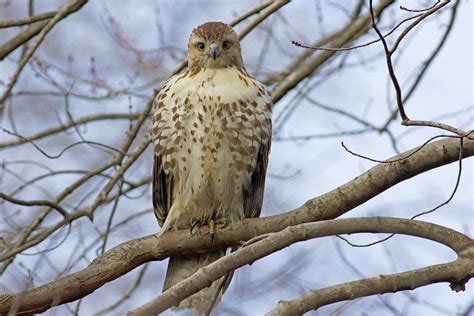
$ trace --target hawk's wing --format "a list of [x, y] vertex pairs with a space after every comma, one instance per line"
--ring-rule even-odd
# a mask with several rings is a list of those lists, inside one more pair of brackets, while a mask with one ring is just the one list
[[152, 183], [153, 189], [153, 200], [154, 212], [160, 226], [163, 226], [164, 222], [166, 218], [172, 203], [172, 199], [171, 195], [172, 189], [172, 184], [173, 180], [171, 176], [166, 175], [163, 169], [162, 161], [162, 157], [155, 154], [154, 156], [153, 175], [153, 179]]
[[[164, 82], [154, 102], [155, 111], [153, 118], [151, 133], [154, 144], [154, 156], [152, 188], [154, 212], [160, 226], [162, 227], [164, 223], [172, 204], [172, 192], [173, 178], [171, 174], [166, 174], [164, 168], [164, 161], [166, 160], [165, 149], [170, 144], [159, 144], [161, 140], [169, 138], [168, 132], [170, 130], [169, 120], [163, 118], [162, 111], [166, 109], [168, 105], [164, 100], [167, 92], [171, 89], [175, 75]], [[159, 125], [165, 122], [165, 125]]]
[[260, 148], [258, 152], [257, 160], [255, 169], [251, 175], [251, 179], [249, 184], [244, 190], [244, 214], [246, 218], [250, 218], [259, 217], [262, 207], [264, 190], [269, 151], [270, 149], [271, 139], [269, 139], [267, 143], [261, 144]]

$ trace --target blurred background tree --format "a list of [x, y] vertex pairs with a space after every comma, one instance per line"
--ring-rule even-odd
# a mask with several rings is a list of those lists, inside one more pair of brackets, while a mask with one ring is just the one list
[[[378, 163], [352, 155], [349, 151], [382, 160], [419, 146], [436, 135], [449, 135], [456, 144], [463, 140], [464, 150], [461, 159], [430, 157], [438, 161], [422, 171], [460, 160], [459, 162], [426, 172], [371, 199], [333, 217], [388, 216], [408, 218], [427, 211], [420, 219], [445, 226], [468, 236], [473, 236], [473, 168], [471, 160], [461, 161], [474, 154], [473, 127], [473, 52], [472, 1], [375, 1], [373, 10], [379, 30], [391, 47], [409, 30], [391, 58], [402, 92], [402, 101], [410, 118], [431, 121], [425, 126], [402, 126], [393, 81], [388, 72], [383, 46], [371, 24], [369, 1], [166, 1], [160, 0], [120, 1], [74, 0], [68, 1], [0, 0], [0, 198], [0, 292], [24, 292], [86, 268], [92, 261], [116, 245], [160, 231], [152, 212], [150, 183], [152, 154], [146, 134], [154, 92], [167, 77], [185, 69], [187, 38], [194, 27], [206, 21], [223, 21], [233, 25], [241, 37], [243, 56], [249, 72], [267, 85], [274, 95], [274, 131], [263, 217], [293, 210], [306, 201], [338, 187]], [[306, 291], [383, 274], [396, 273], [453, 260], [453, 252], [433, 241], [398, 235], [370, 247], [352, 247], [337, 237], [310, 240], [276, 252], [238, 270], [215, 314], [256, 315], [272, 310], [281, 299], [289, 300], [303, 295]], [[337, 303], [319, 309], [315, 314], [328, 315], [376, 314], [381, 315], [471, 315], [474, 307], [473, 291], [452, 292], [445, 283], [412, 290]], [[65, 304], [58, 298], [48, 313], [60, 315], [124, 314], [159, 295], [166, 265], [161, 261], [144, 264], [88, 294]], [[347, 237], [355, 244], [371, 243], [388, 235], [358, 234]], [[458, 157], [459, 147], [445, 147], [446, 155]], [[292, 45], [292, 41], [314, 47], [309, 49]], [[443, 122], [442, 131], [433, 127], [435, 122]], [[21, 302], [7, 308], [21, 309]]]

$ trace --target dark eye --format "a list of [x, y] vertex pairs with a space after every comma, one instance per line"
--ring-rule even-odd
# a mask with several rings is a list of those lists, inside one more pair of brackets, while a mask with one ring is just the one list
[[205, 44], [201, 42], [199, 43], [197, 43], [196, 47], [201, 51], [203, 51], [205, 48]]
[[230, 41], [224, 41], [222, 46], [224, 50], [225, 48], [225, 50], [229, 49], [231, 44], [230, 45]]

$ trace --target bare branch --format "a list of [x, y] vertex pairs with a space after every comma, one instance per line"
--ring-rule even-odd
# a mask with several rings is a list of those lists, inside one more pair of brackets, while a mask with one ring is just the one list
[[31, 25], [26, 29], [17, 35], [13, 38], [9, 40], [0, 47], [0, 62], [4, 59], [11, 53], [19, 47], [31, 39], [35, 36], [44, 28], [48, 21], [43, 21], [37, 22]]
[[[0, 151], [11, 156], [0, 164], [0, 217], [5, 223], [0, 240], [0, 274], [8, 272], [6, 288], [12, 290], [14, 281], [21, 292], [0, 294], [0, 314], [30, 314], [59, 308], [74, 315], [84, 312], [83, 299], [102, 286], [137, 269], [128, 286], [95, 312], [123, 313], [123, 302], [144, 286], [152, 286], [144, 276], [147, 263], [173, 256], [193, 254], [231, 247], [240, 250], [202, 269], [139, 310], [145, 313], [161, 311], [236, 269], [299, 241], [326, 236], [340, 237], [350, 245], [365, 247], [379, 243], [398, 233], [424, 237], [453, 247], [459, 256], [458, 260], [441, 265], [369, 279], [363, 270], [357, 277], [363, 280], [336, 285], [327, 282], [304, 295], [300, 283], [288, 278], [312, 258], [300, 251], [279, 263], [292, 266], [274, 280], [278, 286], [289, 286], [288, 291], [299, 288], [300, 298], [279, 304], [272, 313], [286, 315], [348, 299], [418, 287], [437, 282], [449, 282], [459, 291], [473, 274], [474, 242], [469, 235], [412, 219], [430, 212], [452, 201], [457, 191], [461, 192], [464, 160], [474, 156], [474, 136], [468, 115], [441, 119], [438, 115], [411, 121], [405, 104], [426, 76], [428, 67], [446, 44], [454, 23], [460, 0], [432, 0], [424, 9], [397, 7], [395, 0], [356, 0], [348, 6], [331, 3], [313, 3], [305, 13], [285, 5], [291, 0], [261, 1], [252, 5], [239, 16], [231, 8], [239, 39], [252, 34], [261, 41], [261, 52], [255, 50], [248, 70], [270, 86], [276, 108], [273, 142], [294, 142], [293, 146], [311, 154], [318, 152], [319, 144], [309, 153], [309, 140], [356, 135], [388, 135], [387, 144], [399, 154], [402, 144], [392, 124], [401, 110], [402, 125], [435, 127], [450, 132], [432, 138], [418, 147], [386, 160], [373, 159], [344, 148], [353, 155], [374, 161], [377, 165], [344, 184], [284, 214], [234, 222], [210, 236], [208, 226], [198, 227], [191, 237], [188, 230], [166, 232], [135, 239], [146, 218], [124, 225], [141, 215], [152, 216], [152, 209], [141, 211], [143, 202], [148, 206], [151, 186], [148, 125], [158, 91], [149, 92], [171, 75], [181, 72], [186, 67], [185, 48], [166, 40], [182, 33], [167, 21], [168, 4], [155, 2], [140, 28], [149, 30], [151, 41], [143, 42], [132, 25], [123, 24], [123, 10], [110, 10], [101, 4], [95, 4], [101, 23], [87, 24], [99, 40], [104, 33], [108, 42], [89, 41], [82, 36], [73, 48], [69, 38], [49, 38], [49, 32], [68, 15], [81, 9], [88, 0], [67, 0], [52, 12], [33, 0], [27, 0], [23, 7], [28, 14], [21, 18], [18, 5], [8, 9], [14, 13], [0, 24], [0, 30], [13, 33], [0, 47], [0, 59], [13, 69], [7, 77], [1, 78], [0, 118], [5, 111], [4, 123], [0, 129]], [[459, 165], [454, 190], [444, 187], [438, 206], [413, 210], [411, 219], [374, 218], [334, 220], [398, 184], [422, 173], [455, 162]], [[388, 114], [378, 123], [372, 120], [381, 112], [373, 109], [371, 95], [362, 104], [323, 102], [326, 89], [336, 83], [338, 74], [355, 74], [360, 71], [379, 77], [379, 60], [385, 57], [389, 75], [386, 88]], [[397, 75], [397, 62], [402, 60], [408, 42], [419, 37], [409, 36], [438, 22], [440, 37], [408, 76], [406, 92]], [[377, 297], [393, 315], [405, 314], [413, 303], [434, 310], [437, 306], [418, 300], [416, 293], [406, 292], [407, 304], [399, 310], [385, 297]], [[385, 233], [384, 239], [364, 245], [353, 244], [344, 233]], [[271, 289], [256, 282], [241, 282], [257, 297]], [[303, 132], [304, 126], [288, 126], [295, 121], [311, 124], [313, 112], [321, 123]], [[225, 313], [239, 313], [239, 303], [229, 301], [220, 306]], [[355, 49], [378, 43], [385, 48], [369, 55]], [[271, 189], [266, 196], [270, 208], [284, 201]], [[327, 18], [335, 10], [342, 24], [330, 31]], [[302, 51], [287, 42], [295, 37], [312, 45]], [[285, 165], [270, 173], [268, 177], [288, 178]], [[358, 304], [356, 300], [342, 304], [333, 312], [341, 313]], [[379, 91], [357, 89], [355, 101], [367, 92], [379, 96]], [[335, 100], [351, 99], [353, 89], [335, 96]], [[316, 33], [309, 30], [303, 16], [316, 25]], [[84, 25], [83, 14], [78, 14], [73, 24]], [[392, 257], [392, 274], [401, 271]], [[390, 99], [392, 83], [395, 88], [396, 104]], [[321, 34], [316, 40], [307, 40], [310, 34]], [[104, 54], [102, 48], [115, 50], [115, 54]], [[180, 63], [175, 70], [168, 71], [172, 63]], [[40, 57], [36, 48], [46, 44]], [[32, 256], [25, 262], [18, 255]], [[358, 86], [368, 87], [371, 83], [360, 82]], [[318, 113], [331, 116], [323, 120]], [[265, 280], [274, 278], [272, 270]], [[270, 61], [280, 55], [277, 64]], [[57, 255], [66, 260], [55, 261]], [[469, 302], [462, 309], [469, 311]], [[462, 223], [465, 232], [471, 231]]]
[[96, 314], [97, 316], [101, 316], [113, 311], [121, 305], [128, 299], [130, 298], [132, 294], [139, 286], [149, 266], [149, 264], [145, 264], [141, 269], [134, 283], [133, 284], [126, 292], [122, 297], [113, 304], [101, 310], [97, 313]]
[[260, 13], [257, 16], [254, 20], [243, 28], [239, 33], [239, 38], [241, 39], [243, 38], [252, 30], [268, 17], [277, 11], [282, 7], [290, 2], [289, 0], [276, 0], [278, 1], [273, 1], [273, 2], [269, 7], [265, 9]]
[[307, 292], [303, 296], [291, 301], [280, 301], [277, 307], [265, 315], [271, 316], [282, 315], [299, 315], [312, 310], [316, 310], [320, 307], [334, 303], [378, 294], [393, 293], [406, 290], [412, 290], [420, 287], [442, 282], [449, 282], [454, 291], [464, 290], [464, 285], [468, 279], [474, 277], [474, 269], [472, 263], [474, 259], [471, 249], [471, 255], [449, 263], [436, 265], [400, 273], [379, 276], [341, 284]]
[[[470, 278], [474, 277], [474, 267], [470, 264], [474, 259], [474, 243], [472, 239], [455, 231], [433, 224], [405, 219], [374, 217], [372, 218], [356, 218], [333, 220], [315, 223], [309, 223], [288, 227], [248, 246], [241, 248], [235, 252], [216, 261], [205, 267], [200, 269], [193, 275], [173, 286], [148, 303], [127, 314], [131, 315], [156, 315], [166, 310], [187, 297], [210, 285], [221, 277], [234, 270], [297, 242], [315, 238], [330, 236], [337, 234], [349, 234], [365, 232], [376, 233], [391, 233], [404, 234], [429, 239], [443, 244], [454, 250], [462, 259], [462, 266], [456, 265], [454, 269], [449, 269], [449, 274], [443, 274], [439, 277], [433, 273], [426, 276], [423, 272], [435, 269], [436, 273], [440, 267], [428, 267], [421, 271], [414, 271], [406, 272], [405, 280], [416, 273], [417, 279], [421, 279], [420, 283], [414, 282], [416, 287], [436, 282], [451, 282], [457, 288], [464, 285]], [[302, 313], [289, 312], [281, 315], [293, 315]], [[398, 288], [394, 288], [400, 290], [406, 287], [405, 282]], [[391, 286], [385, 284], [384, 289]]]
[[0, 192], [0, 199], [2, 199], [11, 203], [19, 205], [30, 206], [47, 206], [52, 208], [56, 210], [62, 215], [65, 217], [68, 215], [67, 211], [59, 205], [47, 200], [35, 200], [27, 201], [14, 198], [2, 192]]
[[[402, 120], [402, 124], [406, 126], [424, 126], [437, 128], [452, 132], [460, 136], [468, 134], [462, 130], [443, 123], [421, 120], [411, 120], [407, 115], [404, 108], [402, 93], [401, 88], [395, 73], [392, 60], [392, 56], [395, 52], [406, 35], [423, 20], [441, 9], [448, 4], [450, 0], [439, 1], [434, 5], [428, 9], [424, 10], [422, 14], [403, 30], [396, 40], [391, 48], [389, 48], [385, 38], [376, 25], [374, 9], [373, 9], [372, 0], [369, 1], [373, 29], [374, 29], [383, 45], [386, 57], [387, 68], [396, 93], [396, 98], [398, 107]], [[404, 8], [402, 9], [406, 10], [408, 9]]]
[[[285, 95], [290, 90], [296, 86], [297, 84], [310, 75], [318, 68], [334, 55], [337, 52], [331, 51], [323, 51], [313, 59], [303, 64], [298, 68], [289, 73], [278, 85], [275, 89], [272, 94], [275, 103]], [[340, 34], [332, 40], [331, 45], [333, 47], [341, 47], [354, 40], [358, 36], [360, 36], [369, 29], [370, 18], [370, 14], [365, 15], [349, 23]], [[375, 15], [379, 15], [384, 9], [393, 4], [394, 0], [381, 0], [374, 9]]]
[[[403, 99], [403, 104], [406, 104], [407, 100], [411, 97], [416, 90], [423, 78], [435, 59], [439, 54], [441, 50], [445, 45], [447, 39], [453, 28], [454, 22], [456, 18], [458, 9], [460, 2], [459, 0], [456, 0], [451, 10], [451, 15], [447, 26], [438, 44], [425, 61], [423, 61], [421, 70], [419, 72], [414, 82], [408, 90]], [[381, 129], [382, 130], [386, 130], [391, 122], [395, 119], [399, 111], [397, 106], [397, 108], [393, 110], [389, 117]]]
[[[402, 161], [390, 164], [379, 164], [355, 179], [328, 193], [307, 202], [302, 206], [290, 212], [281, 215], [254, 219], [247, 219], [217, 232], [211, 243], [209, 234], [196, 234], [191, 238], [187, 229], [168, 234], [164, 234], [159, 237], [155, 235], [131, 241], [105, 252], [103, 256], [98, 257], [89, 267], [77, 273], [38, 288], [38, 292], [32, 292], [24, 302], [30, 302], [31, 305], [25, 306], [25, 310], [34, 309], [43, 310], [48, 307], [51, 301], [60, 297], [62, 302], [68, 302], [85, 296], [104, 284], [113, 280], [142, 264], [149, 261], [162, 259], [170, 255], [183, 254], [213, 247], [231, 246], [243, 240], [248, 240], [256, 236], [281, 230], [287, 227], [309, 222], [319, 221], [338, 217], [396, 184], [426, 171], [459, 160], [459, 139], [446, 139], [429, 144], [412, 156]], [[463, 158], [474, 156], [474, 141], [466, 140], [464, 145]], [[5, 301], [0, 313], [8, 308], [18, 296], [9, 294], [0, 297], [0, 302]], [[13, 249], [2, 254], [0, 260], [7, 260], [19, 250]], [[88, 212], [84, 210], [70, 214], [71, 219], [87, 216]], [[58, 223], [43, 233], [50, 234], [65, 223]], [[393, 158], [393, 160], [408, 155], [411, 151]], [[158, 247], [156, 243], [156, 238], [160, 240]], [[37, 297], [35, 293], [42, 293]]]
[[[28, 24], [32, 24], [35, 22], [41, 21], [52, 18], [58, 12], [56, 11], [50, 11], [52, 12], [48, 12], [36, 15], [31, 17], [12, 20], [6, 21], [0, 21], [0, 28], [5, 28], [22, 26]], [[2, 59], [1, 57], [0, 60]]]
[[0, 143], [0, 149], [7, 148], [11, 148], [15, 146], [23, 144], [57, 134], [58, 133], [65, 131], [74, 126], [77, 126], [89, 123], [90, 122], [95, 122], [105, 120], [122, 120], [124, 119], [135, 120], [139, 118], [141, 114], [110, 113], [112, 114], [100, 114], [87, 116], [76, 119], [65, 124], [44, 130], [36, 134], [29, 136], [19, 137], [18, 140]]
[[[39, 33], [38, 38], [34, 44], [30, 47], [21, 59], [20, 63], [15, 72], [11, 78], [0, 98], [0, 114], [3, 110], [5, 101], [9, 95], [19, 76], [23, 69], [26, 65], [29, 60], [33, 55], [44, 39], [49, 32], [57, 23], [70, 14], [80, 9], [84, 5], [86, 4], [88, 0], [71, 0], [58, 10], [54, 17], [49, 20], [44, 26]], [[44, 22], [38, 22], [41, 23], [46, 23]]]

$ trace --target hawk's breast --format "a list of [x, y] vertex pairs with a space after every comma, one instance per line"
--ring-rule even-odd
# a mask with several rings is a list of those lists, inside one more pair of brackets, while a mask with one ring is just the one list
[[200, 212], [204, 210], [220, 213], [233, 212], [241, 212], [242, 204], [242, 190], [246, 186], [255, 167], [257, 155], [261, 144], [267, 143], [271, 135], [271, 123], [270, 119], [272, 102], [270, 95], [261, 84], [245, 72], [235, 68], [201, 70], [196, 73], [189, 72], [172, 77], [164, 85], [156, 101], [157, 107], [153, 118], [152, 133], [156, 154], [161, 156], [165, 173], [173, 176], [175, 183], [173, 194], [174, 199], [182, 207]]

